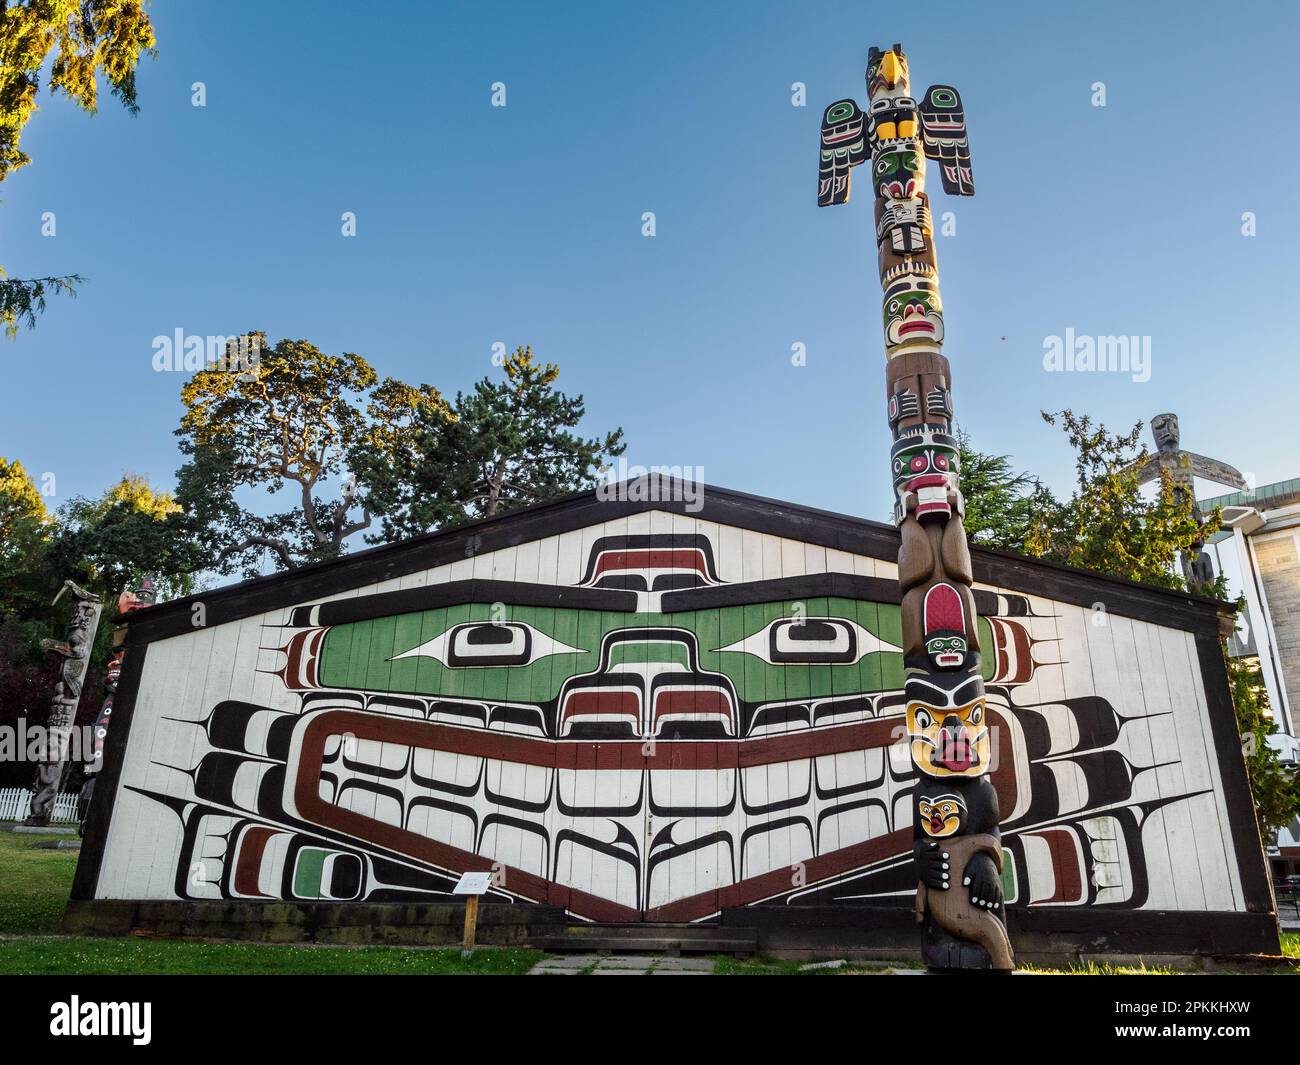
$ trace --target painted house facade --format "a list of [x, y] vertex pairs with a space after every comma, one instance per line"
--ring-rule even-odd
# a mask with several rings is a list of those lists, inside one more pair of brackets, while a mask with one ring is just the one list
[[[698, 503], [605, 500], [592, 493], [152, 608], [133, 620], [106, 761], [77, 875], [73, 907], [86, 917], [128, 901], [198, 907], [274, 903], [346, 907], [445, 902], [461, 872], [493, 869], [495, 888], [484, 902], [540, 907], [586, 922], [718, 922], [792, 929], [811, 920], [867, 943], [907, 934], [914, 884], [895, 533], [892, 527], [710, 487]], [[1218, 610], [1212, 602], [977, 548], [973, 554], [1011, 930], [1016, 936], [1113, 937], [1113, 947], [1181, 952], [1268, 949], [1277, 932], [1220, 651]]]

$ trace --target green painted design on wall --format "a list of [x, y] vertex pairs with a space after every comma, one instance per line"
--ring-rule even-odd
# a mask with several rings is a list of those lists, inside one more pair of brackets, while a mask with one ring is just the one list
[[1003, 898], [1007, 900], [1023, 902], [1017, 898], [1017, 883], [1015, 861], [1005, 859], [1000, 876]]
[[[655, 628], [686, 630], [698, 639], [700, 669], [727, 675], [744, 701], [755, 702], [842, 695], [900, 689], [904, 682], [901, 651], [872, 651], [851, 664], [772, 664], [749, 651], [719, 650], [763, 631], [771, 622], [796, 616], [839, 618], [856, 623], [883, 643], [897, 647], [901, 644], [901, 618], [899, 606], [837, 597], [720, 608], [686, 613], [616, 613], [559, 608], [505, 607], [474, 603], [331, 627], [322, 646], [319, 677], [325, 687], [434, 695], [450, 698], [542, 703], [555, 697], [566, 679], [597, 670], [602, 640], [613, 631]], [[527, 664], [504, 666], [448, 666], [445, 649], [409, 656], [462, 624], [491, 621], [524, 623], [541, 636], [580, 651], [536, 654]], [[689, 663], [686, 647], [680, 643], [633, 640], [615, 645], [610, 660], [613, 668], [661, 663], [683, 668]], [[986, 620], [979, 619], [983, 646], [991, 647], [992, 634]], [[991, 654], [984, 655], [985, 678], [994, 672]], [[534, 636], [534, 648], [546, 653], [546, 640]]]
[[294, 873], [294, 891], [297, 896], [309, 898], [322, 898], [321, 886], [324, 864], [330, 853], [322, 849], [308, 847], [302, 849], [298, 855]]

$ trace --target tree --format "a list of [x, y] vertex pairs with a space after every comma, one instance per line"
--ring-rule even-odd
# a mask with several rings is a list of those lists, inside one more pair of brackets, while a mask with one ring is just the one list
[[[1136, 474], [1148, 453], [1137, 445], [1142, 427], [1139, 422], [1130, 433], [1114, 434], [1067, 409], [1055, 415], [1042, 413], [1048, 424], [1060, 423], [1076, 453], [1076, 489], [1069, 502], [1045, 506], [1025, 541], [1029, 554], [1182, 591], [1186, 584], [1175, 562], [1179, 554], [1221, 528], [1221, 517], [1217, 508], [1199, 525], [1193, 513], [1193, 499], [1176, 492], [1167, 474], [1163, 474], [1157, 495], [1149, 500], [1140, 491]], [[1261, 831], [1266, 837], [1300, 813], [1300, 783], [1265, 739], [1277, 729], [1268, 715], [1268, 704], [1259, 670], [1225, 654], [1225, 661], [1254, 804]], [[1221, 574], [1212, 586], [1196, 591], [1227, 601], [1226, 582]], [[1238, 599], [1234, 607], [1239, 612], [1244, 604]]]
[[[355, 479], [346, 479], [332, 500], [321, 494], [332, 479], [342, 477], [348, 452], [364, 444], [379, 463], [406, 446], [410, 422], [423, 414], [436, 421], [447, 408], [438, 390], [428, 385], [413, 387], [390, 378], [381, 381], [367, 360], [353, 353], [328, 355], [306, 340], [283, 340], [268, 348], [265, 333], [254, 332], [229, 343], [257, 355], [232, 367], [215, 366], [196, 372], [181, 390], [186, 410], [178, 430], [182, 451], [192, 458], [178, 474], [178, 499], [188, 515], [188, 525], [211, 565], [226, 573], [241, 564], [249, 576], [257, 574], [259, 561], [269, 550], [280, 568], [293, 569], [305, 563], [338, 557], [347, 539], [371, 526], [372, 518]], [[235, 501], [238, 489], [258, 488], [274, 496], [292, 483], [296, 505], [269, 515], [252, 512]]]
[[70, 577], [111, 603], [124, 588], [147, 576], [154, 578], [164, 599], [190, 592], [194, 585], [193, 571], [202, 567], [180, 505], [171, 493], [155, 491], [142, 476], [127, 474], [95, 500], [77, 496], [60, 509], [48, 556], [52, 580]]
[[1139, 443], [1142, 424], [1123, 434], [1111, 433], [1106, 427], [1068, 409], [1055, 414], [1041, 413], [1047, 424], [1060, 425], [1076, 453], [1076, 487], [1070, 499], [1064, 503], [1043, 501], [1024, 543], [1028, 554], [1073, 566], [1100, 571], [1167, 588], [1184, 589], [1184, 580], [1175, 565], [1179, 554], [1221, 527], [1217, 510], [1201, 526], [1193, 513], [1193, 499], [1177, 495], [1168, 476], [1163, 473], [1156, 497], [1149, 501], [1141, 492], [1137, 470], [1149, 454]]
[[560, 371], [555, 363], [537, 363], [530, 347], [518, 347], [503, 365], [505, 380], [481, 379], [469, 394], [458, 393], [450, 411], [427, 408], [418, 411], [406, 446], [384, 449], [365, 441], [354, 449], [349, 461], [367, 487], [369, 507], [382, 518], [384, 536], [389, 538], [422, 533], [552, 499], [593, 485], [602, 466], [625, 450], [622, 428], [588, 439], [573, 433], [586, 414], [583, 395], [569, 397], [554, 387]]
[[12, 540], [25, 522], [34, 522], [40, 525], [49, 521], [49, 516], [40, 492], [19, 461], [11, 461], [0, 455], [0, 555], [6, 554]]
[[102, 70], [113, 92], [131, 114], [137, 113], [135, 69], [141, 53], [153, 54], [155, 38], [151, 22], [141, 0], [0, 0], [0, 181], [31, 160], [20, 148], [21, 134], [36, 110], [40, 70], [53, 50], [55, 54], [49, 88], [63, 93], [92, 115], [97, 110], [98, 92], [97, 76]]
[[[52, 597], [47, 562], [51, 521], [40, 492], [19, 462], [0, 458], [0, 727], [16, 727], [19, 718], [33, 711], [43, 715], [48, 705], [56, 672], [53, 662], [40, 653], [39, 639], [56, 634], [52, 625], [50, 601]], [[0, 787], [29, 785], [32, 769], [28, 762], [0, 762]]]
[[[93, 115], [98, 103], [98, 74], [103, 73], [113, 93], [132, 115], [138, 112], [135, 71], [141, 53], [153, 54], [154, 30], [141, 0], [0, 0], [0, 182], [32, 160], [20, 147], [21, 133], [36, 111], [40, 70], [53, 52], [50, 89], [63, 93]], [[34, 327], [36, 315], [45, 309], [46, 296], [62, 293], [75, 295], [75, 287], [82, 280], [78, 274], [30, 279], [8, 279], [0, 269], [0, 320], [12, 338], [20, 326]]]
[[1026, 539], [1037, 514], [1055, 502], [1049, 491], [1032, 474], [1013, 472], [1009, 456], [986, 454], [975, 449], [968, 434], [958, 427], [957, 434], [959, 449], [961, 487], [965, 509], [963, 521], [969, 541], [975, 545], [1024, 552]]
[[[127, 475], [96, 499], [74, 498], [51, 517], [38, 490], [19, 463], [0, 459], [0, 726], [15, 727], [20, 717], [35, 725], [46, 721], [57, 665], [40, 647], [41, 638], [63, 639], [71, 607], [67, 599], [56, 606], [52, 601], [64, 578], [71, 578], [101, 597], [104, 610], [83, 688], [78, 720], [84, 723], [97, 712], [103, 700], [102, 675], [110, 651], [114, 605], [119, 591], [146, 575], [157, 577], [164, 596], [188, 593], [194, 583], [186, 569], [194, 563], [185, 534], [177, 535], [178, 506], [167, 493], [154, 491], [142, 477]], [[0, 786], [30, 784], [31, 765], [0, 766]]]
[[47, 295], [65, 294], [75, 298], [77, 285], [83, 281], [80, 275], [52, 276], [33, 279], [8, 279], [0, 266], [0, 323], [4, 324], [6, 333], [11, 339], [16, 336], [20, 327], [34, 328], [37, 315], [45, 311]]
[[1277, 751], [1267, 741], [1267, 737], [1279, 731], [1270, 713], [1261, 669], [1243, 659], [1229, 657], [1225, 654], [1229, 682], [1243, 747], [1247, 771], [1261, 835], [1267, 841], [1300, 814], [1300, 778], [1294, 769], [1283, 764]]
[[[45, 720], [57, 673], [57, 666], [52, 659], [42, 655], [27, 626], [11, 618], [0, 619], [0, 728], [17, 729], [20, 718], [30, 717], [37, 721]], [[31, 762], [0, 759], [0, 787], [30, 786], [33, 771]], [[53, 636], [57, 630], [52, 626], [42, 635]]]
[[[0, 621], [8, 619], [18, 624], [41, 614], [51, 592], [46, 575], [52, 518], [48, 514], [43, 498], [21, 463], [0, 457]], [[48, 633], [33, 631], [33, 640]]]

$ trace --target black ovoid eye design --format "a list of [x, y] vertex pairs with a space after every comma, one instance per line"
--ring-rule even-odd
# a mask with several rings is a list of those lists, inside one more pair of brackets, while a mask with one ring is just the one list
[[846, 664], [854, 662], [859, 658], [857, 634], [854, 627], [846, 621], [835, 619], [791, 619], [774, 622], [769, 632], [769, 656], [772, 663], [793, 664]]
[[447, 644], [447, 665], [452, 666], [506, 666], [528, 664], [532, 655], [532, 632], [524, 624], [505, 622], [463, 623], [450, 631]]
[[848, 618], [797, 616], [775, 619], [743, 639], [716, 649], [725, 652], [741, 652], [751, 654], [772, 665], [852, 665], [872, 653], [900, 650], [895, 646], [885, 642], [858, 623]]

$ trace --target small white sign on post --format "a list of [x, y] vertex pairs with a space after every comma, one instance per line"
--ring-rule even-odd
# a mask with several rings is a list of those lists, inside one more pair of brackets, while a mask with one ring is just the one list
[[485, 872], [469, 872], [463, 873], [453, 890], [453, 894], [478, 896], [486, 893], [490, 890], [493, 874], [490, 870]]
[[462, 957], [469, 957], [475, 945], [479, 897], [490, 890], [493, 876], [492, 871], [463, 873], [452, 891], [454, 895], [467, 895], [462, 950]]

